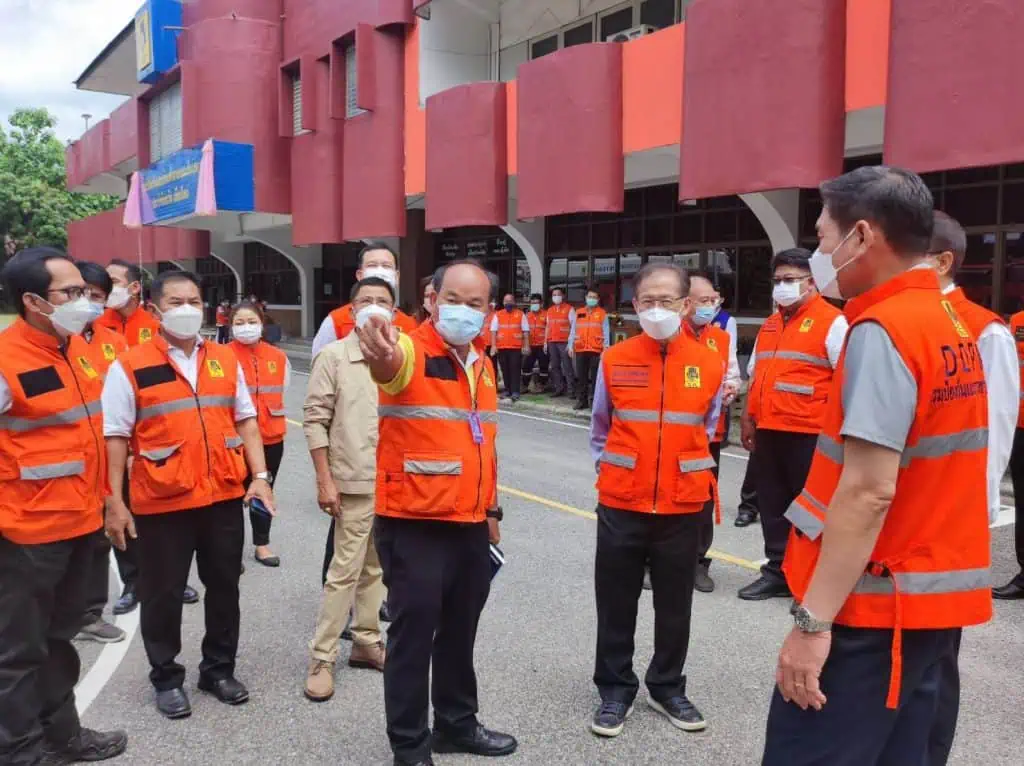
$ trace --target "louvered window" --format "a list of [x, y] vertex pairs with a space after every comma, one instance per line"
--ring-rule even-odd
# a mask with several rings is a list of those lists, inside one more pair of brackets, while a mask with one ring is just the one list
[[151, 164], [181, 149], [182, 145], [182, 104], [180, 83], [176, 83], [150, 101], [149, 106], [150, 156]]

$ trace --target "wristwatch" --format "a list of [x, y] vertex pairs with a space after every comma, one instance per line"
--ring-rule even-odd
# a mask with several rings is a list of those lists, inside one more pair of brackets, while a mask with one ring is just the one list
[[253, 475], [253, 479], [265, 480], [268, 484], [272, 481], [272, 474], [268, 471], [263, 471], [257, 473]]
[[500, 505], [495, 508], [486, 510], [486, 518], [492, 518], [500, 522], [503, 520], [503, 509]]
[[813, 634], [816, 633], [829, 632], [832, 628], [832, 622], [818, 619], [803, 605], [799, 605], [793, 612], [794, 621], [796, 626], [801, 632]]

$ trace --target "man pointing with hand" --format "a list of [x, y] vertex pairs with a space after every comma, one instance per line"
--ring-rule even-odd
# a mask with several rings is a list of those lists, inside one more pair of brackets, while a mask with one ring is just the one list
[[[362, 354], [380, 387], [375, 536], [393, 620], [388, 635], [384, 682], [387, 729], [396, 764], [433, 764], [430, 752], [466, 752], [490, 757], [513, 753], [518, 745], [513, 737], [487, 729], [479, 723], [473, 652], [479, 618], [489, 593], [490, 561], [488, 542], [499, 542], [496, 471], [497, 398], [493, 367], [477, 339], [484, 321], [492, 286], [488, 274], [474, 261], [455, 261], [435, 273], [431, 320], [409, 335], [399, 334], [386, 317], [372, 315], [358, 331]], [[433, 737], [428, 726], [428, 696], [435, 703]], [[433, 690], [428, 686], [433, 662]]]

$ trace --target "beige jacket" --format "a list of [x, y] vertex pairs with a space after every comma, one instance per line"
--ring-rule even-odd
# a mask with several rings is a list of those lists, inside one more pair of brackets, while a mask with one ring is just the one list
[[315, 357], [310, 375], [304, 407], [304, 431], [310, 451], [327, 446], [331, 472], [340, 493], [369, 495], [374, 493], [378, 436], [378, 391], [360, 350], [357, 334], [353, 331], [345, 339], [329, 343]]

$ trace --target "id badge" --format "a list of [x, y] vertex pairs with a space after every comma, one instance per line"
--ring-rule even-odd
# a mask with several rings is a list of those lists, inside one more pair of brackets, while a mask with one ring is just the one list
[[481, 421], [478, 413], [474, 411], [470, 413], [469, 420], [472, 436], [474, 443], [478, 445], [482, 444], [484, 440], [484, 436]]

